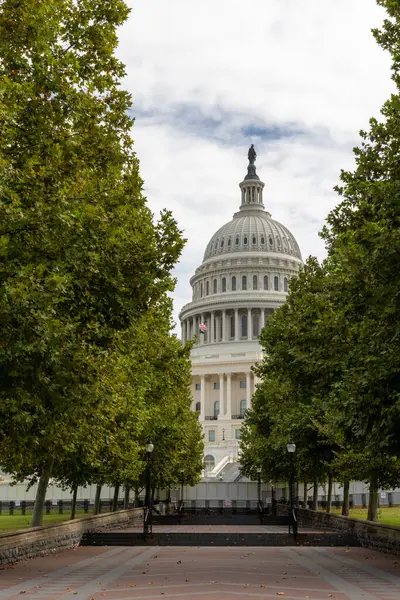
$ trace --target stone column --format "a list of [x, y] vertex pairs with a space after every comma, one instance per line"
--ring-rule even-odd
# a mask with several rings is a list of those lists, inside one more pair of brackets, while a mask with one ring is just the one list
[[232, 377], [231, 373], [227, 373], [226, 378], [227, 376], [227, 396], [226, 409], [226, 413], [225, 413], [230, 419], [232, 414], [232, 410], [231, 405], [232, 405], [231, 398], [231, 381]]
[[261, 329], [263, 329], [265, 325], [265, 309], [263, 308], [261, 308], [261, 314], [260, 331], [261, 333]]
[[246, 408], [251, 408], [251, 395], [252, 397], [251, 390], [251, 374], [252, 373], [248, 372], [246, 374]]
[[224, 374], [220, 374], [219, 379], [220, 388], [219, 393], [220, 413], [222, 415], [227, 414], [225, 413], [224, 396]]
[[252, 339], [252, 309], [250, 308], [248, 308], [247, 323], [247, 339], [250, 340]]
[[222, 312], [222, 342], [225, 342], [227, 337], [226, 334], [226, 311], [225, 308]]
[[[204, 335], [203, 333], [199, 333], [200, 339], [200, 345], [203, 345], [204, 343]], [[204, 324], [204, 314], [201, 314], [200, 317], [200, 322]]]
[[201, 390], [200, 399], [201, 407], [200, 416], [199, 418], [201, 422], [205, 422], [205, 396], [206, 398], [205, 391], [205, 386], [206, 384], [205, 375], [201, 375]]
[[181, 340], [183, 344], [184, 342], [184, 321], [181, 321]]
[[235, 310], [235, 341], [238, 341], [239, 339], [239, 317], [238, 310], [237, 308], [233, 309]]
[[211, 312], [210, 315], [210, 342], [213, 343], [214, 343], [215, 332], [214, 321], [214, 312]]

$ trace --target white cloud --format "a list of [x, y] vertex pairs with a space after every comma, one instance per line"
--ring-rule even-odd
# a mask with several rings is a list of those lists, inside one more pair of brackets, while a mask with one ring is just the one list
[[189, 241], [176, 271], [178, 284], [174, 299], [176, 315], [184, 303], [190, 301], [189, 279], [200, 262], [207, 242], [216, 229], [229, 220], [239, 205], [239, 183], [245, 174], [247, 147], [255, 142], [258, 155], [257, 166], [259, 175], [266, 184], [265, 202], [273, 217], [288, 226], [297, 238], [304, 257], [313, 254], [324, 257], [324, 247], [318, 235], [327, 212], [339, 201], [332, 188], [338, 181], [340, 169], [353, 167], [352, 148], [358, 141], [358, 129], [367, 127], [369, 117], [378, 115], [379, 109], [392, 90], [389, 58], [377, 45], [370, 31], [381, 24], [385, 12], [371, 0], [209, 0], [128, 0], [134, 11], [120, 33], [119, 55], [128, 67], [124, 84], [133, 95], [135, 120], [134, 137], [150, 206], [156, 212], [165, 207], [171, 209]]

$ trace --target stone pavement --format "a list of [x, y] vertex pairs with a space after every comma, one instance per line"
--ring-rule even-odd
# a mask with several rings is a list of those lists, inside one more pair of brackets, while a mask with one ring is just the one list
[[20, 597], [48, 600], [151, 600], [163, 598], [171, 600], [234, 600], [271, 599], [280, 596], [287, 600], [309, 599], [314, 600], [400, 600], [400, 558], [359, 548], [316, 548], [312, 547], [290, 548], [263, 547], [259, 548], [165, 547], [94, 548], [82, 547], [57, 554], [34, 559], [0, 569], [0, 600], [15, 600]]

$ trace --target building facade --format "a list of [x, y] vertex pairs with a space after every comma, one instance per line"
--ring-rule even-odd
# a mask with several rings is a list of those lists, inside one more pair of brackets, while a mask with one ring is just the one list
[[203, 260], [190, 281], [192, 289], [192, 301], [183, 307], [180, 314], [182, 341], [197, 338], [191, 355], [192, 373], [193, 410], [197, 412], [204, 432], [205, 449], [204, 474], [206, 478], [233, 480], [239, 475], [238, 444], [245, 411], [251, 406], [251, 399], [258, 381], [250, 369], [262, 356], [258, 338], [262, 328], [273, 311], [284, 303], [291, 277], [297, 273], [302, 263], [300, 249], [294, 237], [287, 228], [271, 218], [263, 203], [264, 184], [256, 173], [254, 148], [250, 147], [248, 173], [239, 185], [241, 193], [239, 211], [234, 214], [232, 220], [217, 231], [207, 244]]

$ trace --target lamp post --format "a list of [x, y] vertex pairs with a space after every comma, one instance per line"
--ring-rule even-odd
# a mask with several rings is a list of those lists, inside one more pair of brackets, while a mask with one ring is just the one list
[[289, 454], [290, 460], [290, 479], [289, 483], [290, 501], [290, 507], [289, 530], [289, 534], [292, 525], [293, 535], [296, 536], [297, 534], [297, 519], [294, 508], [294, 456], [296, 449], [296, 445], [291, 439], [287, 445], [287, 450]]
[[262, 512], [261, 493], [261, 475], [262, 469], [261, 467], [257, 467], [257, 473], [258, 479], [257, 483], [258, 495], [258, 508], [260, 519], [261, 522], [262, 520]]
[[181, 469], [181, 494], [180, 505], [180, 509], [181, 513], [183, 513], [184, 501], [184, 469]]
[[151, 508], [151, 465], [150, 458], [151, 460], [151, 455], [154, 449], [154, 446], [149, 437], [146, 443], [146, 483], [145, 498], [144, 515], [143, 534], [145, 541], [149, 532], [149, 526], [151, 531], [152, 511]]

